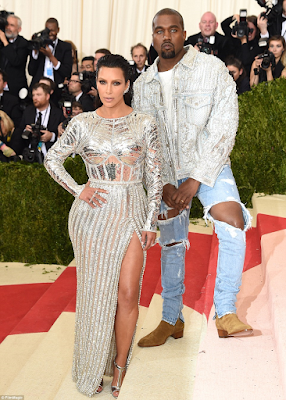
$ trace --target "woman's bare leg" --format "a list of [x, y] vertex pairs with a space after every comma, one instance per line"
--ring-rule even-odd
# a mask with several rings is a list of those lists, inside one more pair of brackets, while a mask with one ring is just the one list
[[[124, 367], [126, 363], [128, 353], [134, 332], [138, 316], [139, 281], [143, 264], [143, 250], [137, 234], [134, 232], [122, 263], [119, 281], [117, 310], [115, 320], [115, 330], [117, 353], [116, 362], [119, 366]], [[119, 372], [115, 367], [112, 386], [116, 385]], [[115, 392], [114, 395], [116, 396], [120, 392]]]

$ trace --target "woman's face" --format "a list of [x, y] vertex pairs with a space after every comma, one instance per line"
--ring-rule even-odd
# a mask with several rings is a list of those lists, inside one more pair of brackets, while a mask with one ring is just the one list
[[249, 32], [248, 37], [248, 41], [250, 41], [254, 40], [255, 37], [257, 32], [257, 29], [253, 23], [248, 21], [247, 24], [249, 29], [253, 31], [251, 32]]
[[243, 70], [238, 68], [237, 67], [232, 65], [228, 65], [227, 67], [230, 73], [233, 77], [233, 78], [236, 82], [237, 80], [241, 74], [242, 74]]
[[98, 94], [102, 103], [105, 107], [112, 108], [117, 106], [123, 103], [125, 104], [123, 96], [125, 91], [129, 85], [129, 80], [126, 84], [125, 79], [123, 72], [121, 68], [117, 68], [101, 67], [98, 72], [97, 82], [97, 86]]
[[276, 59], [280, 58], [284, 50], [282, 42], [279, 40], [274, 40], [269, 43], [269, 51], [271, 51], [274, 55]]

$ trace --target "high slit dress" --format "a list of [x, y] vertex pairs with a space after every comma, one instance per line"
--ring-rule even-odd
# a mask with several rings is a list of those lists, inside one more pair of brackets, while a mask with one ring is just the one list
[[[72, 375], [78, 390], [89, 397], [94, 395], [104, 375], [113, 376], [113, 361], [116, 355], [114, 324], [117, 305], [118, 287], [121, 265], [134, 231], [140, 240], [142, 230], [156, 232], [156, 226], [162, 193], [161, 170], [161, 155], [156, 123], [152, 116], [134, 111], [122, 118], [108, 119], [100, 117], [95, 111], [81, 114], [72, 119], [62, 137], [56, 142], [46, 155], [44, 164], [51, 176], [75, 197], [69, 216], [68, 227], [75, 255], [77, 276], [77, 289], [75, 335]], [[73, 153], [79, 154], [84, 161], [91, 187], [106, 189], [107, 193], [98, 193], [108, 201], [101, 206], [93, 208], [79, 197], [85, 185], [78, 185], [63, 167], [64, 160]], [[135, 331], [128, 355], [127, 366], [130, 361]], [[140, 288], [146, 260], [145, 253], [140, 282]], [[147, 188], [147, 195], [143, 185]]]

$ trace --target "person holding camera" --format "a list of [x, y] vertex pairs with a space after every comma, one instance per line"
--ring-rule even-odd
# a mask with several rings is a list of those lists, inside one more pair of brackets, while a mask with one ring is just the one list
[[83, 107], [84, 112], [90, 111], [94, 111], [95, 109], [94, 104], [92, 99], [88, 94], [84, 93], [83, 94], [82, 86], [82, 82], [80, 79], [80, 73], [76, 72], [74, 72], [71, 77], [68, 84], [68, 89], [69, 93], [73, 96], [73, 101], [77, 101], [81, 103]]
[[226, 66], [228, 69], [230, 74], [233, 78], [236, 84], [237, 92], [238, 95], [250, 90], [250, 86], [249, 79], [247, 75], [244, 67], [241, 61], [233, 56], [230, 56], [226, 58], [225, 62]]
[[218, 25], [216, 18], [214, 14], [210, 12], [205, 12], [202, 17], [199, 24], [200, 32], [194, 35], [188, 37], [185, 42], [185, 46], [190, 44], [199, 50], [199, 42], [208, 42], [211, 36], [214, 36], [214, 42], [212, 45], [212, 54], [219, 58], [223, 61], [229, 55], [234, 54], [234, 49], [232, 44], [229, 38], [216, 32]]
[[32, 90], [33, 105], [29, 106], [25, 109], [19, 130], [22, 138], [22, 151], [23, 155], [29, 151], [33, 145], [36, 141], [36, 151], [38, 151], [40, 155], [39, 162], [44, 158], [49, 148], [54, 144], [57, 139], [57, 130], [59, 123], [63, 121], [64, 117], [61, 110], [50, 103], [50, 89], [45, 83], [36, 83]]
[[267, 39], [272, 36], [281, 35], [286, 39], [286, 0], [278, 0], [277, 4], [271, 7], [267, 7], [262, 1], [257, 0], [258, 4], [263, 7], [267, 8], [266, 12], [260, 14], [257, 19], [257, 24], [261, 32], [261, 38]]
[[[255, 58], [261, 51], [259, 47], [258, 42], [260, 34], [259, 28], [257, 26], [257, 17], [253, 15], [245, 17], [245, 21], [240, 21], [241, 17], [237, 13], [221, 22], [221, 26], [223, 31], [227, 37], [229, 37], [233, 44], [234, 51], [233, 55], [240, 60], [244, 66], [247, 75], [249, 76], [252, 64]], [[229, 26], [235, 21], [234, 27], [232, 28]], [[245, 9], [240, 11], [246, 11]]]
[[57, 36], [60, 30], [58, 22], [55, 18], [50, 18], [46, 21], [45, 28], [49, 28], [49, 39], [53, 42], [45, 47], [41, 47], [40, 50], [33, 50], [30, 59], [28, 66], [28, 72], [33, 78], [30, 87], [32, 88], [35, 83], [39, 82], [40, 77], [44, 76], [53, 80], [56, 85], [56, 89], [53, 96], [54, 103], [56, 104], [60, 98], [61, 93], [57, 86], [65, 80], [66, 76], [68, 79], [71, 75], [73, 62], [71, 44], [60, 40]]
[[28, 41], [23, 37], [19, 35], [21, 28], [22, 22], [20, 18], [14, 15], [9, 15], [7, 18], [7, 24], [4, 32], [0, 29], [0, 40], [2, 44], [0, 52], [0, 67], [2, 70], [7, 72], [7, 87], [11, 94], [18, 97], [20, 89], [24, 88], [28, 88], [25, 68], [29, 52], [28, 47]]
[[250, 79], [250, 85], [251, 87], [261, 82], [266, 81], [272, 81], [272, 80], [280, 77], [284, 68], [282, 60], [285, 56], [285, 39], [281, 36], [277, 35], [270, 38], [268, 44], [268, 49], [262, 54], [256, 56], [251, 68]]

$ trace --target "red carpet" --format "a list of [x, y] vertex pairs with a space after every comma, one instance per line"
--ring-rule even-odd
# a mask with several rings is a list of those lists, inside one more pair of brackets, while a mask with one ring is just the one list
[[[0, 302], [1, 306], [0, 317], [0, 342], [9, 334], [40, 332], [47, 332], [63, 311], [75, 312], [76, 274], [75, 267], [68, 267], [54, 283], [15, 285], [0, 286]], [[216, 235], [209, 235], [189, 233], [189, 238], [191, 245], [186, 257], [185, 293], [183, 297], [184, 304], [193, 309], [208, 316], [213, 303], [213, 293], [215, 281], [218, 246]], [[247, 232], [247, 248], [244, 269], [245, 271], [261, 263], [260, 236], [265, 234], [286, 228], [286, 218], [281, 218], [258, 214], [257, 219], [257, 228], [253, 228]], [[161, 294], [160, 271], [160, 248], [158, 244], [148, 251], [147, 263], [142, 286], [141, 305], [148, 307], [154, 293]]]

